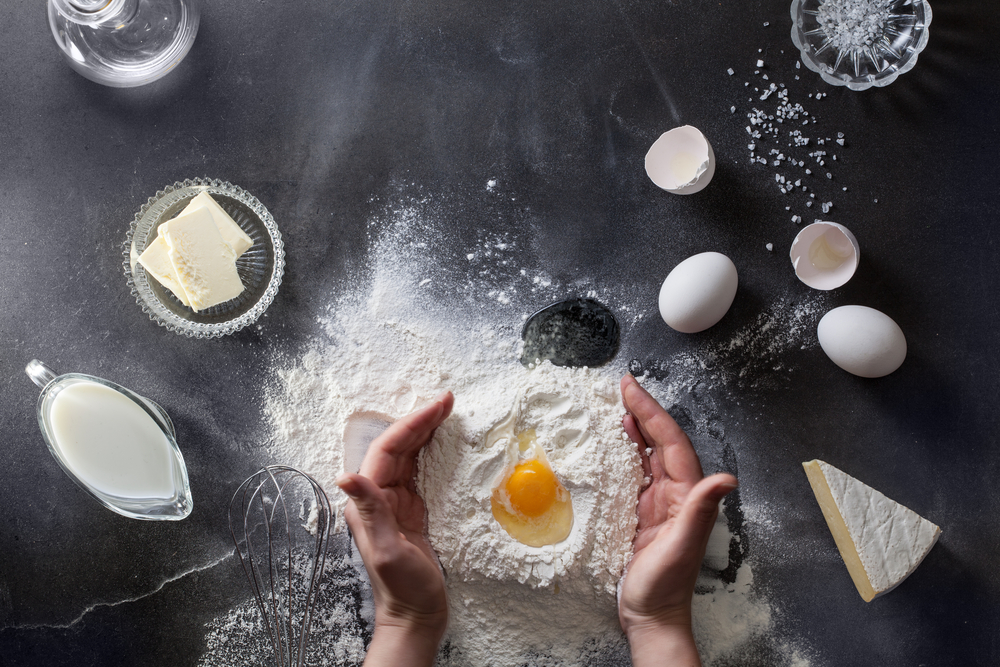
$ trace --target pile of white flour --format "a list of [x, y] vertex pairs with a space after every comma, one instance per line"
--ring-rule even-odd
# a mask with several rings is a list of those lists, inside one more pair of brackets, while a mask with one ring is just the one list
[[554, 545], [532, 548], [513, 540], [492, 516], [490, 492], [509, 462], [504, 440], [493, 444], [476, 420], [459, 413], [442, 426], [420, 460], [418, 488], [427, 505], [429, 537], [447, 574], [453, 628], [449, 635], [453, 649], [472, 665], [506, 665], [525, 662], [529, 651], [553, 653], [560, 663], [576, 662], [586, 641], [617, 632], [616, 585], [632, 552], [631, 545], [636, 528], [636, 501], [643, 475], [635, 445], [626, 440], [621, 425], [622, 409], [617, 385], [593, 370], [558, 368], [547, 362], [530, 371], [511, 367], [503, 374], [516, 394], [512, 405], [494, 405], [487, 395], [471, 401], [475, 414], [496, 415], [498, 406], [504, 412], [499, 420], [491, 418], [491, 429], [501, 422], [515, 434], [534, 430], [554, 472], [571, 494], [575, 522], [567, 539]]
[[[558, 368], [546, 362], [534, 370], [507, 374], [518, 395], [504, 420], [515, 434], [534, 430], [552, 469], [571, 495], [574, 520], [570, 536], [555, 545], [531, 548], [513, 539], [492, 516], [491, 491], [509, 464], [505, 439], [493, 444], [459, 412], [440, 427], [432, 444], [421, 454], [417, 487], [427, 506], [429, 538], [449, 577], [464, 582], [491, 581], [516, 581], [533, 588], [563, 587], [584, 578], [595, 594], [614, 595], [617, 582], [631, 553], [631, 544], [636, 528], [636, 501], [643, 474], [635, 446], [622, 438], [620, 396], [616, 386], [591, 370]], [[488, 397], [480, 397], [475, 412], [496, 413]]]
[[[519, 364], [520, 294], [566, 294], [566, 289], [512, 262], [520, 242], [515, 236], [477, 239], [468, 252], [457, 253], [439, 241], [448, 231], [455, 212], [439, 215], [434, 201], [409, 201], [372, 221], [373, 251], [367, 262], [372, 271], [317, 316], [317, 335], [293, 358], [275, 359], [275, 378], [263, 406], [271, 432], [272, 461], [297, 466], [318, 478], [341, 515], [347, 498], [332, 483], [345, 466], [344, 435], [350, 424], [367, 419], [389, 421], [405, 415], [448, 388], [456, 395], [454, 411], [419, 458], [417, 487], [427, 505], [429, 538], [445, 569], [451, 613], [449, 630], [437, 664], [450, 667], [501, 665], [628, 665], [628, 648], [617, 621], [615, 586], [631, 553], [637, 494], [642, 481], [635, 446], [623, 436], [618, 382], [628, 363], [624, 356], [602, 369], [564, 369], [546, 363], [529, 370]], [[571, 494], [576, 518], [570, 538], [557, 545], [534, 549], [513, 541], [491, 516], [490, 490], [505, 463], [503, 453], [483, 447], [484, 435], [514, 412], [518, 431], [534, 429], [556, 474]], [[704, 568], [693, 603], [696, 637], [706, 664], [731, 664], [760, 641], [770, 645], [776, 611], [753, 587], [749, 562], [744, 560], [731, 584], [718, 577], [727, 564], [730, 536], [723, 521], [717, 534], [715, 562]], [[338, 597], [326, 603], [311, 637], [318, 665], [360, 664], [371, 619], [370, 597], [358, 562], [346, 556], [336, 562], [331, 588]], [[741, 338], [720, 349], [683, 353], [670, 362], [670, 383], [647, 382], [648, 389], [667, 406], [688, 394], [697, 381], [712, 383], [712, 367], [734, 367], [767, 357], [767, 363], [802, 345], [799, 322], [810, 319], [794, 313], [774, 321], [787, 341], [765, 354], [756, 343]], [[233, 639], [253, 632], [255, 614], [248, 603], [211, 624], [204, 666], [243, 664], [259, 655]], [[573, 285], [571, 297], [589, 286]]]
[[[624, 437], [618, 371], [558, 368], [547, 362], [528, 370], [517, 361], [517, 337], [498, 335], [494, 326], [471, 327], [423, 299], [411, 289], [420, 283], [398, 263], [379, 264], [365, 298], [337, 303], [323, 323], [326, 335], [303, 354], [300, 361], [280, 373], [281, 382], [267, 402], [267, 413], [274, 430], [275, 459], [294, 463], [320, 479], [341, 516], [347, 498], [332, 483], [344, 468], [344, 432], [353, 419], [378, 415], [387, 421], [399, 418], [448, 388], [455, 393], [455, 410], [419, 456], [417, 487], [427, 506], [429, 538], [445, 570], [452, 611], [448, 638], [454, 664], [502, 665], [531, 660], [530, 655], [548, 654], [558, 664], [575, 664], [595, 638], [618, 635], [615, 587], [629, 558], [636, 525], [636, 505], [642, 474], [636, 447]], [[492, 517], [489, 496], [507, 461], [503, 447], [484, 447], [485, 434], [515, 410], [518, 431], [534, 429], [554, 472], [571, 494], [575, 517], [571, 536], [557, 545], [533, 548], [514, 541]]]

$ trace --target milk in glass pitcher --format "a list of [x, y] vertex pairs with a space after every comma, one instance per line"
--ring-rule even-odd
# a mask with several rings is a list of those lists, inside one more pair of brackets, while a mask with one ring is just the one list
[[81, 487], [106, 507], [126, 517], [150, 520], [181, 520], [191, 513], [193, 506], [186, 467], [177, 443], [174, 428], [167, 414], [159, 405], [112, 382], [88, 375], [75, 373], [58, 375], [38, 360], [31, 360], [26, 369], [27, 374], [42, 390], [37, 406], [38, 422], [48, 448], [63, 470]]

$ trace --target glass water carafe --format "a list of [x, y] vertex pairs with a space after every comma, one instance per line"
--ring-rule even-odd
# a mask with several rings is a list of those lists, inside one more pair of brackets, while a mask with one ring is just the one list
[[49, 22], [54, 38], [72, 68], [87, 78], [107, 86], [120, 87], [139, 86], [161, 78], [177, 65], [190, 50], [199, 26], [199, 0], [47, 0]]

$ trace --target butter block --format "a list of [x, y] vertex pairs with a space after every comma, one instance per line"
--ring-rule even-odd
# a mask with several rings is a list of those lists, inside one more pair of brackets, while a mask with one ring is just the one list
[[178, 279], [176, 272], [168, 254], [169, 247], [165, 240], [162, 236], [157, 236], [155, 240], [151, 243], [138, 258], [138, 262], [145, 268], [146, 272], [171, 292], [186, 306], [190, 306], [187, 296]]
[[[226, 211], [206, 192], [202, 192], [192, 199], [179, 215], [190, 213], [199, 208], [205, 208], [210, 211], [212, 218], [222, 237], [234, 250], [236, 257], [240, 256], [254, 244], [252, 238], [244, 232]], [[161, 236], [164, 230], [161, 226], [160, 230]]]
[[823, 461], [814, 460], [802, 463], [811, 486], [851, 577], [861, 597], [867, 602], [893, 589], [909, 576], [923, 560], [939, 538], [941, 531], [938, 526], [872, 488]]
[[210, 211], [206, 206], [181, 215], [161, 225], [163, 236], [168, 247], [168, 256], [175, 270], [178, 281], [187, 296], [191, 308], [197, 312], [239, 296], [244, 289], [235, 265], [236, 255], [233, 249], [224, 239], [214, 221]]

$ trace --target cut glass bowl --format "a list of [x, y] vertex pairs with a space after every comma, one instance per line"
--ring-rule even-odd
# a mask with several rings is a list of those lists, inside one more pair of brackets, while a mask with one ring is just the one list
[[853, 91], [888, 85], [915, 66], [919, 54], [927, 45], [932, 14], [931, 8], [926, 0], [793, 0], [790, 11], [793, 24], [791, 31], [792, 41], [801, 52], [802, 61], [807, 68], [820, 74], [821, 78], [830, 84], [846, 86]]
[[[284, 251], [281, 236], [270, 213], [256, 198], [239, 187], [217, 179], [195, 178], [176, 183], [158, 192], [144, 204], [131, 224], [123, 246], [123, 266], [127, 282], [137, 302], [150, 319], [176, 333], [195, 338], [213, 338], [236, 332], [257, 320], [272, 302], [281, 283], [284, 267]], [[202, 192], [208, 192], [253, 241], [253, 245], [236, 260], [237, 270], [245, 290], [234, 299], [197, 312], [182, 304], [173, 293], [147, 274], [144, 268], [136, 259], [155, 238], [160, 224], [178, 215], [188, 202]]]

